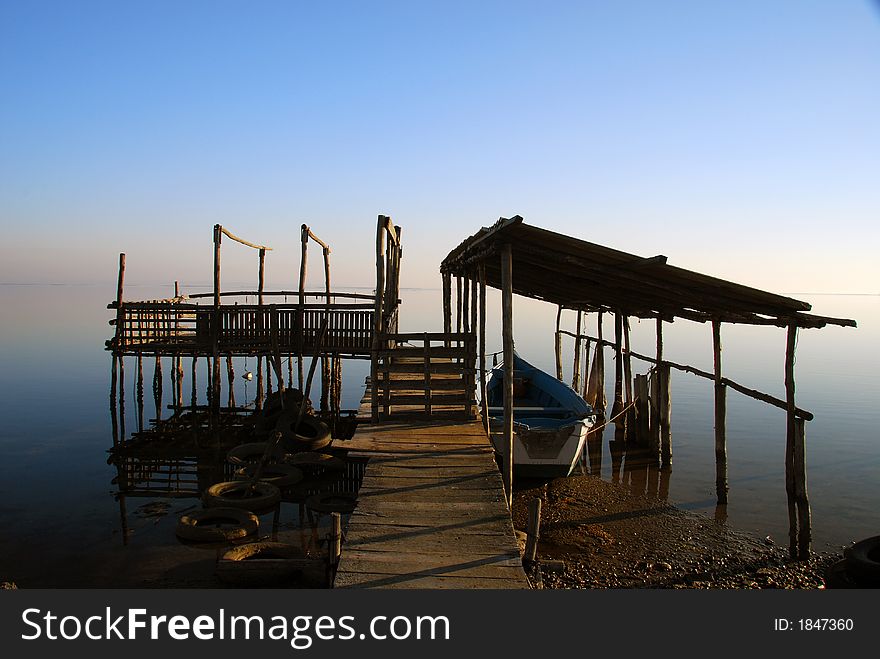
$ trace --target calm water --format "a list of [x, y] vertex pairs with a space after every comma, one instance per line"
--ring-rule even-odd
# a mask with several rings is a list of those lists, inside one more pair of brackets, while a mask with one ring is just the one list
[[[103, 347], [111, 332], [106, 304], [116, 294], [112, 286], [1, 286], [0, 297], [5, 313], [0, 336], [1, 448], [5, 457], [0, 489], [0, 513], [5, 531], [0, 541], [0, 580], [15, 580], [23, 586], [138, 584], [144, 582], [163, 585], [167, 576], [201, 574], [210, 574], [214, 552], [180, 545], [172, 532], [179, 512], [199, 504], [196, 498], [116, 500], [115, 468], [107, 464], [107, 450], [112, 444], [108, 403], [110, 359]], [[877, 427], [880, 296], [798, 295], [812, 302], [816, 313], [856, 318], [859, 329], [833, 328], [801, 331], [796, 369], [798, 405], [817, 416], [807, 427], [809, 482], [816, 549], [828, 549], [880, 532], [880, 451]], [[730, 493], [728, 525], [785, 543], [788, 534], [784, 478], [785, 414], [777, 409], [729, 391], [728, 396], [728, 433]], [[714, 455], [712, 383], [674, 371], [672, 393], [673, 468], [668, 498], [686, 508], [714, 515]], [[784, 329], [724, 326], [724, 369], [729, 378], [783, 398]], [[551, 305], [515, 298], [515, 333], [518, 351], [537, 366], [552, 372], [555, 310]], [[711, 328], [679, 320], [665, 330], [666, 358], [711, 370]], [[440, 330], [442, 325], [439, 290], [404, 291], [400, 331]], [[343, 406], [355, 409], [362, 394], [368, 362], [345, 362]], [[488, 334], [489, 351], [500, 350], [500, 298], [490, 291]], [[651, 355], [654, 344], [654, 324], [633, 325], [633, 350]], [[133, 360], [126, 370], [127, 429], [135, 428]], [[609, 429], [603, 442], [602, 477], [611, 478], [612, 462], [608, 446], [613, 432]], [[129, 297], [148, 298], [166, 294], [162, 289], [130, 287]], [[154, 416], [149, 386], [153, 376], [148, 366], [145, 373], [147, 418]], [[610, 352], [606, 353], [607, 389], [610, 397], [614, 370]], [[570, 379], [572, 340], [566, 343], [566, 379]], [[236, 373], [254, 368], [253, 360], [236, 360]], [[239, 377], [237, 397], [254, 396]], [[282, 524], [282, 537], [298, 533], [289, 521]], [[568, 328], [574, 330], [574, 313], [564, 318]], [[204, 396], [205, 373], [202, 366], [199, 389]], [[636, 372], [644, 372], [646, 366], [635, 361]], [[166, 379], [165, 400], [170, 398], [170, 384]], [[606, 337], [612, 334], [611, 322], [606, 322]], [[183, 391], [189, 392], [188, 367]], [[642, 480], [632, 479], [635, 488], [643, 487]], [[595, 335], [595, 318], [587, 329]]]

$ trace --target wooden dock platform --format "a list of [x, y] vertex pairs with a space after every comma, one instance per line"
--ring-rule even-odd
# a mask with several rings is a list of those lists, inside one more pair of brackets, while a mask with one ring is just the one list
[[[480, 420], [431, 419], [410, 417], [360, 425], [353, 439], [338, 444], [356, 455], [369, 457], [356, 508], [347, 527], [334, 588], [499, 588], [529, 588], [505, 498], [501, 476], [494, 459], [493, 451]], [[370, 419], [369, 387], [360, 411]]]

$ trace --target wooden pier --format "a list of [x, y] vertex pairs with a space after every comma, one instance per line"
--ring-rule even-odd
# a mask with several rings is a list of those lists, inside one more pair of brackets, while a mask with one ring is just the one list
[[[435, 370], [448, 372], [434, 375], [434, 380], [446, 381], [443, 404], [411, 403], [418, 394], [426, 395], [420, 379], [412, 378], [412, 357], [398, 358], [399, 370], [384, 373], [406, 402], [380, 421], [371, 423], [373, 398], [369, 379], [359, 414], [364, 421], [351, 440], [335, 443], [349, 450], [349, 455], [369, 458], [355, 510], [349, 522], [335, 580], [335, 588], [498, 588], [528, 588], [498, 466], [481, 420], [477, 418], [469, 398], [473, 390], [464, 388], [458, 402], [448, 401], [455, 375], [447, 358], [434, 359]], [[472, 409], [461, 413], [466, 404]]]

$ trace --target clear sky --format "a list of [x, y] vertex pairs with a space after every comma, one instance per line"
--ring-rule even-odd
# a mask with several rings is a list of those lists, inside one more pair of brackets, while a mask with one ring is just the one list
[[[0, 13], [0, 282], [114, 282], [116, 253], [128, 252], [130, 282], [210, 282], [211, 226], [218, 221], [246, 238], [276, 246], [268, 262], [271, 285], [294, 285], [300, 223], [306, 222], [333, 247], [335, 280], [342, 284], [371, 284], [375, 216], [387, 212], [405, 229], [404, 286], [436, 286], [439, 261], [458, 241], [501, 216], [520, 214], [530, 223], [644, 255], [667, 254], [671, 263], [782, 292], [880, 291], [880, 11], [868, 0], [529, 2], [91, 2], [1, 1]], [[224, 250], [224, 281], [255, 277], [256, 257], [243, 247]]]

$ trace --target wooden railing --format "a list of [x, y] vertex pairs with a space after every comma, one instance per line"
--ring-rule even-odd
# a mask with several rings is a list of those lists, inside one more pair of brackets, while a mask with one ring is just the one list
[[281, 352], [291, 354], [301, 349], [312, 352], [324, 318], [328, 316], [328, 328], [321, 346], [322, 352], [367, 356], [371, 353], [373, 330], [374, 307], [372, 303], [335, 303], [328, 306], [320, 303], [313, 304], [225, 305], [216, 310], [211, 306], [190, 303], [161, 301], [157, 302], [124, 302], [116, 322], [119, 323], [115, 349], [121, 352], [174, 352], [208, 354], [213, 350], [212, 335], [215, 318], [219, 319], [218, 347], [221, 353], [244, 354], [268, 351], [276, 346]]
[[396, 413], [422, 414], [431, 417], [441, 412], [472, 418], [474, 414], [476, 374], [476, 334], [472, 333], [386, 333], [379, 335], [375, 374], [371, 387], [372, 418], [375, 422]]

